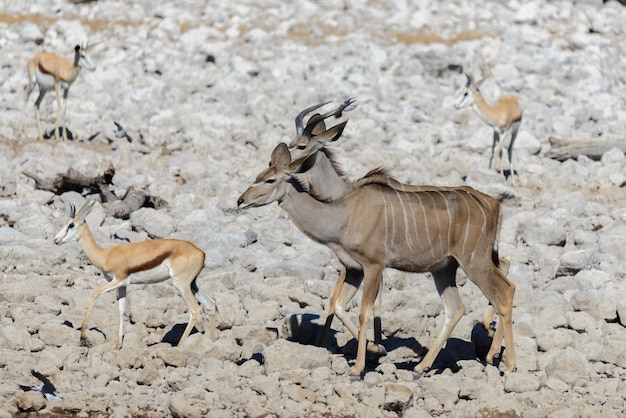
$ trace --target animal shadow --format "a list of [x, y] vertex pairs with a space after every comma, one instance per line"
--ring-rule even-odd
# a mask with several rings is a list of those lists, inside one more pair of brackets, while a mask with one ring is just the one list
[[[163, 343], [168, 343], [173, 346], [177, 346], [186, 328], [187, 324], [185, 322], [180, 324], [175, 324], [162, 338], [160, 342]], [[190, 335], [200, 332], [195, 326], [191, 329]]]
[[[448, 369], [455, 373], [460, 370], [459, 361], [470, 360], [478, 360], [485, 364], [485, 358], [491, 344], [491, 339], [481, 323], [477, 323], [472, 330], [471, 341], [455, 338], [449, 338], [444, 348], [440, 351], [431, 368], [435, 374], [439, 374]], [[287, 329], [285, 333], [289, 341], [305, 345], [316, 345], [317, 339], [324, 327], [321, 315], [311, 314], [290, 315], [286, 325]], [[392, 336], [383, 340], [382, 344], [388, 353], [401, 348], [407, 348], [414, 353], [414, 358], [400, 359], [394, 363], [398, 369], [412, 371], [429, 349], [423, 346], [413, 337], [406, 338], [397, 336]], [[331, 352], [342, 355], [350, 361], [355, 360], [357, 349], [357, 341], [353, 337], [343, 346], [339, 345], [335, 335], [339, 332], [331, 329], [328, 340], [324, 347]], [[368, 353], [366, 357], [366, 371], [374, 370], [378, 366], [380, 356]]]
[[[63, 133], [66, 128], [67, 130], [67, 139], [70, 140], [74, 140], [74, 138], [73, 133], [69, 130], [71, 129], [60, 126], [59, 129], [59, 135], [62, 139], [63, 137]], [[53, 129], [47, 132], [44, 132], [43, 137], [45, 139], [55, 139], [55, 129]]]

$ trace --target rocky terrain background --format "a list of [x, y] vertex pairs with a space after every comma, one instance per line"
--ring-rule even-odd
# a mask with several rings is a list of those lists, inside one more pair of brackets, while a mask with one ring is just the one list
[[[129, 1], [1, 0], [0, 16], [0, 343], [0, 416], [168, 416], [393, 417], [462, 416], [585, 417], [624, 415], [626, 402], [626, 154], [626, 8], [616, 1], [455, 1], [451, 2], [355, 0], [340, 1]], [[430, 373], [414, 381], [412, 371], [444, 320], [431, 276], [385, 271], [382, 324], [388, 356], [368, 362], [364, 379], [353, 383], [348, 374], [354, 358], [354, 342], [337, 319], [328, 348], [312, 345], [340, 266], [331, 251], [306, 239], [277, 206], [237, 211], [236, 200], [266, 165], [273, 146], [294, 136], [294, 115], [312, 104], [355, 96], [359, 100], [341, 140], [332, 147], [344, 170], [354, 178], [384, 164], [398, 180], [412, 184], [470, 185], [498, 198], [504, 206], [499, 254], [512, 262], [508, 277], [515, 283], [514, 328], [519, 370], [506, 375], [479, 360], [471, 334], [487, 303], [482, 293], [459, 272], [458, 281], [467, 311]], [[218, 301], [218, 339], [210, 341], [206, 315], [182, 347], [172, 346], [188, 319], [185, 303], [169, 283], [129, 288], [124, 348], [113, 351], [118, 312], [114, 294], [101, 295], [89, 323], [90, 349], [79, 346], [79, 328], [94, 289], [105, 281], [75, 243], [57, 246], [51, 240], [67, 218], [69, 202], [79, 206], [89, 197], [101, 198], [89, 190], [44, 190], [34, 178], [55, 178], [73, 169], [87, 177], [115, 167], [110, 189], [119, 197], [135, 187], [157, 200], [122, 219], [107, 215], [107, 203], [98, 204], [87, 220], [101, 245], [173, 236], [192, 241], [208, 254], [198, 285]], [[31, 94], [25, 122], [25, 139], [16, 135], [27, 80], [26, 60], [42, 48], [71, 58], [74, 45], [89, 40], [96, 71], [83, 71], [69, 91], [68, 126], [75, 138], [69, 143], [38, 142]], [[524, 114], [514, 153], [519, 186], [513, 188], [504, 177], [487, 169], [493, 133], [470, 109], [454, 110], [454, 100], [464, 80], [459, 68], [486, 80], [481, 91], [492, 104], [504, 92], [518, 95]], [[46, 401], [40, 393], [22, 391], [19, 386], [39, 384], [31, 368], [47, 376], [63, 399]], [[555, 158], [558, 141], [586, 144], [594, 151], [568, 158]], [[42, 105], [42, 123], [48, 132], [55, 124], [54, 94], [48, 94]], [[133, 141], [115, 137], [113, 121], [123, 124]]]

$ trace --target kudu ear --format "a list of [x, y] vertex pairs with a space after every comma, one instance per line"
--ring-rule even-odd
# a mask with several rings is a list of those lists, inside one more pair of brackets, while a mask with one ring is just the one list
[[[325, 132], [326, 130], [326, 126], [324, 120], [322, 119], [315, 125], [311, 131], [311, 134], [314, 136], [319, 135]], [[312, 116], [310, 120], [313, 120], [316, 116], [318, 117], [321, 115], [317, 114]]]
[[290, 167], [293, 173], [297, 173], [299, 174], [304, 173], [310, 170], [314, 166], [316, 159], [318, 153], [317, 152], [299, 159], [293, 162]]
[[288, 147], [285, 143], [281, 142], [274, 149], [271, 155], [271, 159], [270, 166], [285, 167], [289, 166], [291, 162], [291, 156]]
[[348, 121], [345, 121], [327, 130], [321, 134], [316, 136], [315, 139], [319, 142], [324, 144], [338, 140], [341, 136], [346, 125]]

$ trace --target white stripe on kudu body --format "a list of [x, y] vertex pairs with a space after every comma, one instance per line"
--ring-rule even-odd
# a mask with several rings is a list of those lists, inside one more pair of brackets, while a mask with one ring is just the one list
[[[434, 189], [410, 192], [401, 192], [392, 187], [372, 181], [336, 200], [322, 203], [304, 191], [296, 177], [298, 172], [304, 172], [315, 162], [312, 157], [292, 162], [288, 147], [281, 142], [273, 151], [270, 167], [260, 173], [254, 184], [241, 195], [237, 203], [244, 207], [258, 207], [277, 201], [298, 228], [312, 239], [333, 249], [357, 283], [363, 282], [363, 292], [359, 315], [358, 348], [356, 361], [351, 375], [360, 375], [364, 372], [366, 343], [365, 326], [380, 291], [383, 268], [390, 267], [409, 272], [431, 272], [443, 303], [446, 319], [443, 327], [426, 355], [416, 367], [416, 372], [422, 372], [430, 367], [465, 311], [455, 284], [456, 269], [461, 265], [470, 280], [477, 284], [495, 308], [500, 320], [488, 357], [490, 361], [500, 349], [503, 337], [507, 355], [505, 361], [507, 371], [515, 370], [515, 359], [512, 328], [512, 304], [515, 287], [495, 264], [493, 247], [499, 226], [499, 214], [489, 219], [485, 227], [485, 212], [478, 209], [481, 204], [468, 193], [459, 193], [457, 189]], [[397, 222], [405, 213], [401, 203], [421, 206], [425, 216], [417, 220], [416, 232], [406, 231], [403, 222]], [[408, 233], [429, 237], [430, 251], [417, 251], [409, 247], [404, 237]], [[450, 245], [441, 244], [451, 230]]]
[[[342, 112], [354, 108], [354, 98], [343, 101], [340, 106], [322, 115], [314, 114], [304, 127], [304, 115], [328, 103], [316, 105], [302, 111], [296, 119], [296, 137], [290, 142], [289, 149], [293, 160], [316, 155], [314, 163], [305, 173], [300, 173], [296, 176], [306, 187], [309, 194], [319, 200], [330, 201], [339, 199], [362, 186], [374, 182], [382, 183], [399, 191], [453, 190], [474, 200], [483, 214], [483, 234], [486, 230], [487, 216], [499, 220], [500, 203], [493, 198], [469, 187], [443, 187], [402, 184], [383, 174], [387, 171], [383, 169], [372, 170], [364, 178], [354, 181], [347, 181], [344, 174], [335, 161], [331, 152], [326, 148], [327, 144], [338, 140], [341, 135], [345, 122], [331, 129], [326, 129], [324, 119], [333, 116], [341, 116]], [[325, 346], [329, 336], [333, 318], [335, 314], [354, 337], [358, 339], [357, 329], [345, 312], [345, 308], [360, 286], [362, 274], [343, 266], [336, 284], [332, 292], [324, 327], [317, 340], [318, 345]], [[410, 209], [412, 224], [410, 228], [405, 225], [405, 236], [409, 237], [407, 242], [414, 245], [416, 240], [419, 250], [434, 253], [433, 245], [428, 228], [420, 230], [417, 226], [417, 218], [428, 223], [428, 217], [424, 207], [420, 202], [420, 205], [411, 205]], [[380, 343], [382, 339], [382, 331], [380, 317], [380, 292], [374, 307], [374, 345], [368, 343], [367, 350], [376, 353], [384, 353], [386, 349]], [[482, 323], [489, 334], [494, 312], [491, 306], [486, 311]], [[448, 223], [447, 248], [451, 245], [452, 219], [448, 203], [445, 199]], [[509, 263], [507, 259], [499, 259], [502, 273], [505, 277]], [[494, 238], [492, 245], [497, 254], [497, 243]]]

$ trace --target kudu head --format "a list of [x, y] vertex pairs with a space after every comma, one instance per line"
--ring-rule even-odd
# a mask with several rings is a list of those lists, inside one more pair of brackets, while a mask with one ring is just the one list
[[[295, 120], [296, 128], [296, 136], [291, 142], [288, 147], [293, 160], [311, 155], [321, 149], [330, 142], [338, 140], [347, 122], [347, 120], [329, 129], [326, 128], [325, 120], [332, 116], [339, 118], [342, 116], [344, 111], [349, 111], [356, 108], [355, 98], [348, 98], [342, 102], [339, 106], [323, 114], [317, 113], [310, 117], [305, 126], [304, 123], [304, 116], [331, 102], [326, 102], [315, 105], [308, 108], [299, 113]], [[339, 127], [338, 132], [334, 130]]]
[[455, 102], [455, 108], [459, 109], [470, 106], [474, 104], [474, 95], [479, 89], [482, 84], [485, 80], [484, 78], [476, 83], [474, 83], [472, 78], [468, 73], [463, 73], [466, 78], [466, 82], [461, 91]]
[[261, 172], [256, 178], [255, 183], [246, 190], [238, 199], [238, 206], [244, 208], [264, 206], [275, 201], [281, 202], [285, 196], [289, 187], [293, 187], [292, 182], [297, 187], [301, 187], [295, 176], [311, 168], [315, 162], [316, 152], [309, 156], [292, 161], [291, 155], [286, 144], [281, 142], [275, 148], [272, 152], [270, 166]]
[[76, 240], [78, 239], [78, 233], [81, 226], [85, 223], [85, 219], [94, 207], [95, 201], [96, 200], [90, 199], [76, 212], [75, 205], [70, 204], [70, 210], [69, 219], [59, 232], [55, 235], [54, 240], [55, 244], [60, 244]]

